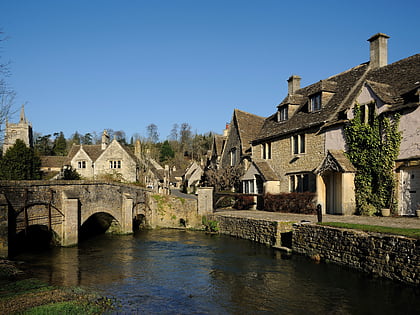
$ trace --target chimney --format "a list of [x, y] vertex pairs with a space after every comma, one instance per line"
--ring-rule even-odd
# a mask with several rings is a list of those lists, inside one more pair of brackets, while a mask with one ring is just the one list
[[139, 159], [141, 159], [141, 143], [139, 139], [138, 138], [135, 142], [134, 151], [135, 156]]
[[300, 77], [296, 75], [292, 75], [287, 81], [288, 83], [288, 94], [291, 95], [295, 93], [296, 91], [300, 89], [300, 83], [301, 77]]
[[382, 33], [378, 33], [374, 35], [368, 40], [370, 43], [370, 67], [373, 69], [388, 65], [387, 56], [387, 42], [388, 38], [391, 38], [387, 35]]
[[101, 149], [104, 150], [106, 149], [109, 144], [109, 135], [107, 134], [107, 130], [104, 130], [103, 135], [102, 133]]
[[227, 137], [228, 136], [229, 124], [230, 123], [226, 123], [225, 128], [223, 132], [223, 136]]

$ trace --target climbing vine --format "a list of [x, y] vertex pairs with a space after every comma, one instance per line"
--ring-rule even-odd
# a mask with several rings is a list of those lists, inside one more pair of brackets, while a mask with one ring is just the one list
[[356, 104], [354, 110], [354, 117], [345, 128], [345, 133], [346, 143], [348, 148], [347, 155], [349, 159], [357, 169], [355, 177], [356, 210], [359, 214], [366, 215], [372, 215], [377, 213], [383, 208], [390, 208], [392, 212], [396, 212], [397, 206], [397, 200], [393, 197], [396, 184], [393, 171], [396, 159], [399, 153], [399, 149], [401, 141], [401, 135], [398, 129], [400, 116], [397, 114], [387, 117], [383, 115], [378, 116], [375, 112], [370, 116], [369, 123], [365, 123], [364, 113], [360, 105]]

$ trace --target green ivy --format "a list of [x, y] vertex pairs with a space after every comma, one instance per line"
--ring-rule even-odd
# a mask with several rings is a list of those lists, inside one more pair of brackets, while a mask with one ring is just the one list
[[396, 114], [389, 117], [374, 114], [369, 124], [362, 121], [362, 113], [360, 105], [356, 104], [354, 110], [354, 117], [345, 128], [345, 136], [348, 149], [346, 154], [349, 159], [357, 169], [355, 177], [356, 210], [359, 214], [366, 215], [372, 215], [377, 213], [383, 208], [390, 208], [394, 214], [397, 208], [397, 200], [393, 197], [396, 184], [394, 173], [395, 160], [399, 153], [399, 149], [401, 141], [401, 134], [398, 130], [400, 115]]

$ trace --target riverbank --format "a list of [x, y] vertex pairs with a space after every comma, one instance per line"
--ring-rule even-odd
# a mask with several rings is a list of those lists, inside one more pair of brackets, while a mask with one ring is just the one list
[[13, 314], [21, 312], [49, 314], [101, 314], [106, 310], [111, 308], [112, 304], [109, 299], [101, 297], [94, 293], [86, 291], [77, 287], [66, 288], [51, 286], [44, 283], [31, 277], [30, 273], [22, 270], [19, 265], [14, 262], [6, 260], [0, 260], [0, 314]]
[[[352, 268], [367, 273], [410, 284], [420, 285], [420, 239], [407, 237], [396, 234], [379, 233], [339, 227], [321, 226], [317, 224], [317, 217], [312, 215], [286, 214], [253, 210], [243, 211], [225, 209], [214, 212], [210, 218], [218, 223], [219, 233], [251, 240], [271, 246], [307, 256], [318, 261], [330, 262]], [[420, 219], [416, 217], [371, 217], [323, 215], [323, 222], [334, 222], [385, 227], [413, 229], [420, 230]]]

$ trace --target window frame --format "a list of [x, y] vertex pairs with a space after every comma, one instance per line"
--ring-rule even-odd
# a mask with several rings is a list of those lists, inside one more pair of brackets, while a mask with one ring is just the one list
[[78, 169], [86, 169], [86, 161], [84, 160], [80, 160], [82, 161], [78, 161]]
[[286, 106], [281, 106], [278, 110], [278, 122], [288, 121], [288, 105], [284, 105]]
[[322, 95], [321, 93], [317, 93], [312, 95], [309, 97], [310, 108], [310, 112], [316, 112], [322, 109]]
[[298, 135], [293, 135], [291, 138], [291, 150], [293, 155], [305, 154], [306, 152], [306, 138], [305, 134], [296, 134]]
[[268, 160], [272, 158], [272, 142], [266, 142], [262, 144], [262, 147], [261, 158], [265, 160]]
[[122, 167], [122, 161], [120, 160], [110, 160], [109, 163], [110, 169], [121, 169]]

